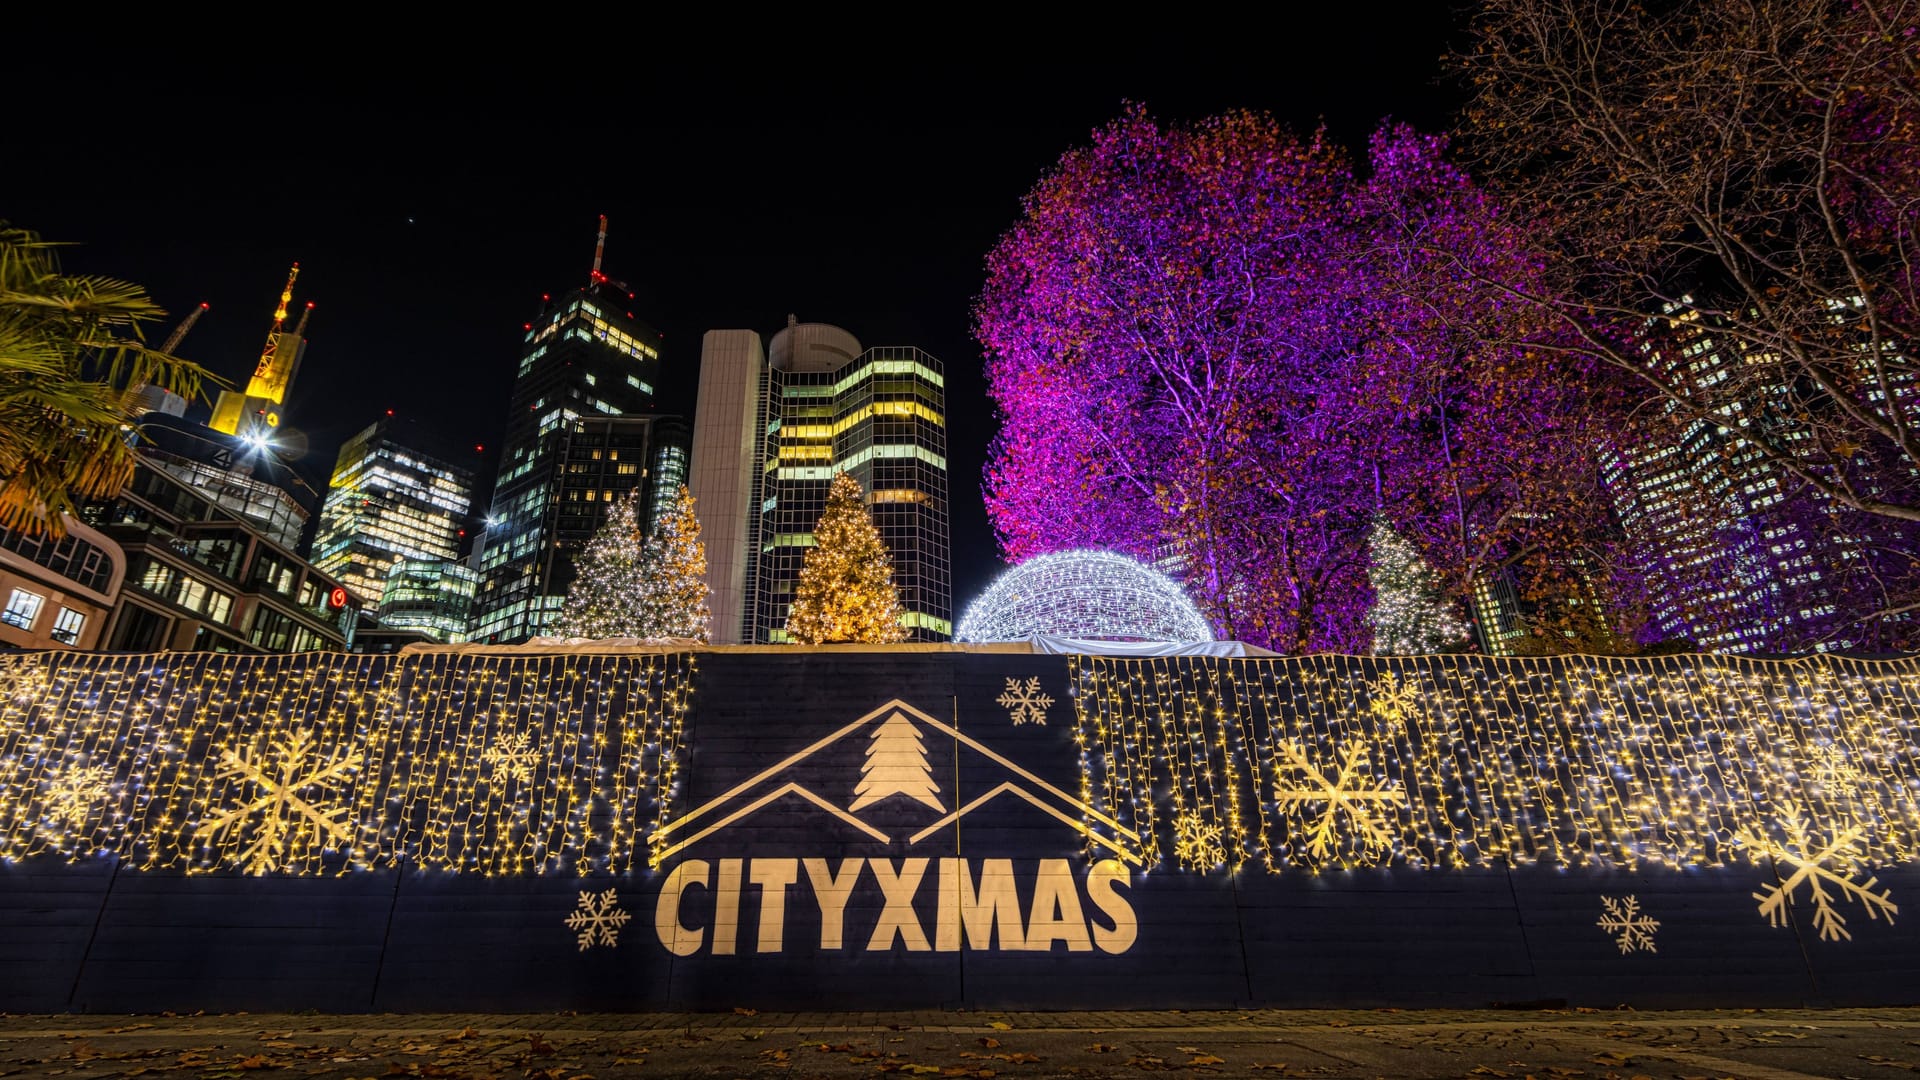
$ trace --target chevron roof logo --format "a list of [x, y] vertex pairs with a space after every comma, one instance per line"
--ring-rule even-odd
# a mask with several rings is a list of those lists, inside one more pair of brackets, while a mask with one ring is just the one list
[[[655, 928], [661, 944], [675, 955], [773, 953], [814, 946], [820, 951], [960, 951], [1125, 953], [1137, 939], [1137, 922], [1126, 894], [1143, 859], [1139, 834], [943, 720], [896, 698], [661, 825], [650, 838], [653, 865], [666, 872], [656, 901]], [[1098, 858], [967, 858], [959, 856], [962, 823], [974, 818], [991, 840], [1008, 813], [1025, 813], [1078, 834], [1075, 842]], [[951, 768], [936, 768], [929, 741], [953, 746]], [[960, 799], [962, 757], [980, 793]], [[752, 922], [753, 941], [743, 941], [742, 922]]]

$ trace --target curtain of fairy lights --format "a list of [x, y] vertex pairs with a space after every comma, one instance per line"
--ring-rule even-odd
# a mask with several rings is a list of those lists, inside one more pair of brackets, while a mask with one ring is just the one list
[[491, 874], [623, 872], [644, 859], [645, 832], [674, 790], [694, 664], [690, 654], [375, 657], [314, 653], [273, 657], [32, 654], [0, 659], [0, 858], [117, 856], [138, 869], [313, 873], [400, 865]]
[[1316, 656], [1243, 661], [1189, 656], [1141, 660], [1077, 657], [1072, 661], [1084, 794], [1089, 803], [1141, 835], [1146, 863], [1192, 870], [1248, 864], [1313, 871], [1377, 866], [1472, 867], [1546, 862], [1566, 866], [1719, 865], [1762, 860], [1860, 867], [1904, 864], [1920, 854], [1920, 661], [1865, 661], [1825, 658], [1776, 663], [1719, 657], [1502, 659], [1473, 657], [1369, 658]]

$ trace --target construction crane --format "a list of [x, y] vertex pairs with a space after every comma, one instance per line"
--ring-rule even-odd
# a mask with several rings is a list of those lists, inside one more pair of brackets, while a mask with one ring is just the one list
[[208, 303], [203, 302], [178, 324], [166, 340], [160, 351], [170, 355], [174, 353], [188, 332], [209, 307]]
[[[288, 313], [288, 306], [291, 302], [294, 284], [299, 272], [299, 266], [297, 262], [291, 266], [290, 274], [274, 314], [272, 325], [253, 377], [253, 383], [259, 383], [268, 378], [275, 368], [275, 358], [281, 333]], [[250, 384], [248, 394], [254, 394], [254, 387]]]
[[315, 304], [309, 301], [302, 313], [300, 318], [293, 331], [294, 335], [298, 337], [304, 337], [307, 324]]
[[590, 275], [589, 287], [602, 283], [612, 286], [632, 297], [631, 287], [624, 282], [609, 278], [601, 271], [604, 249], [608, 226], [608, 217], [602, 213], [599, 217], [599, 228], [593, 265]]

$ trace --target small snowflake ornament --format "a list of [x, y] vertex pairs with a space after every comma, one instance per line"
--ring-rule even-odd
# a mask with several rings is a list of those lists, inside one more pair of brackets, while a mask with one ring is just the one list
[[1604, 911], [1595, 925], [1612, 936], [1623, 955], [1639, 950], [1652, 953], [1657, 951], [1653, 935], [1660, 927], [1660, 922], [1646, 916], [1641, 910], [1636, 896], [1630, 895], [1623, 898], [1601, 897]]
[[1044, 726], [1047, 720], [1047, 711], [1055, 700], [1041, 691], [1040, 679], [1036, 676], [1028, 678], [1023, 685], [1018, 679], [1010, 677], [1006, 679], [1005, 691], [997, 698], [997, 703], [1008, 709], [1012, 722], [1016, 725], [1031, 723]]
[[597, 946], [618, 947], [618, 931], [630, 920], [630, 915], [618, 906], [616, 890], [611, 888], [597, 894], [589, 891], [580, 891], [575, 910], [564, 919], [565, 925], [576, 932], [579, 952]]

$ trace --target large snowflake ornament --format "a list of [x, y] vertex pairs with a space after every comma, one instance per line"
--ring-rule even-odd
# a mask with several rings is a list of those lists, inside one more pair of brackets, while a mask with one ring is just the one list
[[1621, 899], [1602, 897], [1604, 911], [1595, 925], [1612, 936], [1623, 955], [1639, 950], [1651, 953], [1657, 952], [1653, 935], [1661, 925], [1659, 921], [1650, 918], [1641, 911], [1636, 895], [1629, 895]]
[[492, 766], [494, 770], [522, 783], [530, 782], [541, 757], [526, 732], [516, 732], [492, 744], [481, 754], [482, 762]]
[[1010, 710], [1010, 717], [1015, 725], [1033, 723], [1044, 726], [1047, 720], [1047, 711], [1055, 700], [1042, 692], [1039, 677], [1027, 678], [1024, 685], [1017, 678], [1007, 677], [1005, 690], [997, 699], [997, 703]]
[[1285, 742], [1278, 747], [1280, 758], [1274, 796], [1276, 804], [1320, 807], [1308, 831], [1308, 852], [1316, 858], [1324, 858], [1337, 846], [1339, 821], [1344, 818], [1360, 853], [1389, 848], [1393, 834], [1382, 809], [1389, 804], [1405, 804], [1405, 793], [1369, 776], [1368, 754], [1364, 747], [1351, 743], [1342, 749], [1337, 773], [1330, 778], [1298, 742]]
[[1206, 824], [1195, 811], [1188, 809], [1180, 811], [1175, 820], [1175, 855], [1185, 867], [1206, 870], [1217, 866], [1225, 861], [1226, 853], [1222, 840], [1221, 826]]
[[599, 894], [588, 891], [580, 891], [575, 909], [564, 921], [566, 926], [576, 932], [579, 951], [584, 951], [597, 945], [616, 947], [618, 943], [617, 933], [630, 920], [630, 914], [618, 907], [616, 890], [610, 888]]
[[228, 828], [238, 833], [258, 817], [250, 839], [235, 858], [247, 873], [260, 874], [287, 867], [302, 844], [346, 846], [352, 835], [348, 807], [322, 808], [320, 801], [335, 794], [359, 768], [360, 756], [347, 749], [331, 760], [315, 761], [315, 735], [304, 730], [274, 737], [265, 747], [257, 743], [247, 756], [230, 749], [221, 752], [218, 775], [248, 781], [257, 792], [251, 800], [209, 817], [203, 825], [208, 837]]
[[[1794, 871], [1778, 884], [1768, 883], [1752, 896], [1759, 902], [1759, 912], [1775, 927], [1787, 926], [1794, 894], [1804, 885], [1814, 906], [1813, 923], [1822, 941], [1853, 940], [1844, 916], [1835, 908], [1835, 899], [1856, 901], [1864, 907], [1870, 919], [1884, 917], [1890, 926], [1900, 908], [1891, 900], [1891, 890], [1884, 888], [1860, 865], [1862, 829], [1856, 826], [1841, 830], [1826, 845], [1815, 848], [1805, 815], [1795, 815], [1783, 821], [1784, 840], [1753, 830], [1740, 830], [1734, 838], [1747, 849], [1750, 858], [1771, 857], [1777, 877], [1782, 866], [1792, 867]], [[1865, 875], [1865, 882], [1856, 882], [1854, 878]]]
[[46, 789], [46, 818], [64, 829], [75, 830], [83, 826], [93, 809], [106, 801], [110, 793], [111, 771], [104, 767], [79, 765], [66, 768], [49, 780]]

